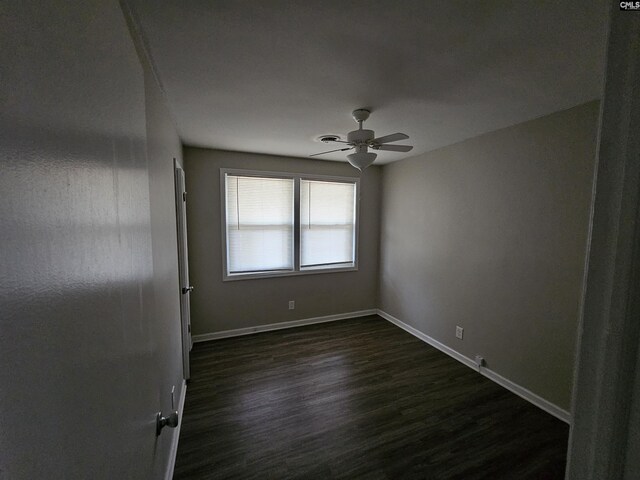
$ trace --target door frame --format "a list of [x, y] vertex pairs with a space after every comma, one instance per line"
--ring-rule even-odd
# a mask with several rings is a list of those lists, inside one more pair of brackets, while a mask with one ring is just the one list
[[193, 344], [191, 333], [190, 314], [190, 302], [191, 286], [189, 282], [187, 238], [186, 209], [186, 179], [184, 170], [179, 162], [174, 157], [174, 184], [176, 211], [177, 248], [178, 260], [178, 271], [179, 277], [178, 292], [180, 300], [180, 316], [182, 341], [183, 363], [183, 375], [185, 380], [190, 379], [190, 369], [189, 354]]
[[595, 188], [592, 204], [589, 249], [583, 295], [572, 409], [573, 419], [569, 442], [567, 480], [627, 479], [637, 478], [640, 410], [640, 304], [638, 292], [640, 288], [640, 145], [637, 134], [640, 122], [640, 12], [621, 11], [616, 1], [611, 6], [611, 12], [604, 94], [601, 109]]

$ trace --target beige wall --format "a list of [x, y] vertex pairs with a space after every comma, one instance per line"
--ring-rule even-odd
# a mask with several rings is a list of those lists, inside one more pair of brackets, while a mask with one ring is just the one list
[[157, 411], [169, 412], [171, 387], [181, 390], [182, 379], [172, 158], [181, 154], [181, 146], [157, 87], [138, 56], [118, 2], [59, 0], [44, 2], [25, 0], [4, 5], [0, 21], [0, 63], [4, 66], [0, 92], [3, 104], [0, 114], [0, 188], [6, 201], [0, 202], [0, 366], [0, 479], [161, 479], [166, 475], [174, 430], [167, 429], [157, 438], [153, 419]]
[[[381, 168], [371, 167], [361, 174], [345, 163], [220, 151], [186, 147], [184, 153], [188, 199], [187, 203], [188, 241], [191, 284], [195, 286], [191, 301], [192, 331], [195, 335], [307, 318], [371, 309], [377, 307], [379, 225]], [[353, 272], [332, 273], [222, 282], [222, 263], [220, 187], [220, 168], [232, 168], [271, 171], [281, 171], [342, 176], [361, 176], [361, 194], [359, 228], [359, 271]], [[288, 310], [288, 300], [296, 300], [296, 310]]]
[[[483, 355], [490, 369], [564, 409], [569, 408], [581, 287], [586, 247], [595, 150], [598, 103], [593, 102], [462, 142], [458, 144], [384, 167], [381, 229], [380, 304], [381, 309], [468, 357]], [[464, 327], [464, 340], [455, 339], [455, 325]]]

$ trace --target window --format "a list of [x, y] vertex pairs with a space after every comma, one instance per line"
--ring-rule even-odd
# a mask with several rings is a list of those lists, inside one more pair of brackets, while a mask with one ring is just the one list
[[300, 262], [301, 268], [318, 268], [331, 266], [342, 267], [352, 266], [355, 258], [355, 184], [301, 179], [300, 184]]
[[292, 179], [228, 176], [226, 182], [228, 274], [234, 274], [267, 271], [291, 270], [293, 266], [293, 248], [292, 244], [294, 225], [294, 183]]
[[222, 169], [221, 174], [223, 226], [223, 279], [228, 280], [248, 278], [353, 270], [357, 268], [356, 240], [357, 236], [358, 179], [285, 174]]

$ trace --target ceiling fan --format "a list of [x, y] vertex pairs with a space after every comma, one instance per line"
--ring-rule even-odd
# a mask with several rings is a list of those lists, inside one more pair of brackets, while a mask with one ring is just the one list
[[311, 156], [322, 155], [339, 151], [347, 151], [355, 149], [355, 153], [347, 155], [347, 159], [351, 165], [360, 170], [363, 170], [372, 164], [378, 155], [368, 151], [368, 149], [401, 152], [407, 152], [412, 150], [413, 146], [403, 145], [387, 145], [390, 143], [410, 138], [405, 133], [396, 133], [375, 138], [374, 130], [363, 129], [363, 122], [368, 119], [371, 111], [364, 109], [357, 109], [352, 112], [353, 119], [360, 125], [358, 129], [348, 133], [347, 141], [340, 140], [336, 135], [329, 135], [321, 137], [320, 140], [326, 143], [336, 142], [348, 145], [346, 147], [310, 155]]

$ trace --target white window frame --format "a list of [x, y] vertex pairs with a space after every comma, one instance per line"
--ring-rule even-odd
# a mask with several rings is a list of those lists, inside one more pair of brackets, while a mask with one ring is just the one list
[[[246, 170], [238, 169], [220, 168], [221, 221], [223, 281], [228, 281], [289, 276], [310, 275], [326, 273], [349, 272], [358, 270], [359, 231], [360, 177], [347, 177], [285, 172]], [[292, 270], [242, 273], [228, 274], [228, 245], [226, 209], [226, 175], [232, 175], [252, 177], [294, 179], [294, 214], [293, 249], [294, 261]], [[353, 266], [343, 267], [315, 267], [301, 270], [300, 263], [301, 236], [300, 227], [300, 180], [351, 183], [355, 184], [356, 191], [355, 200], [354, 260]]]

